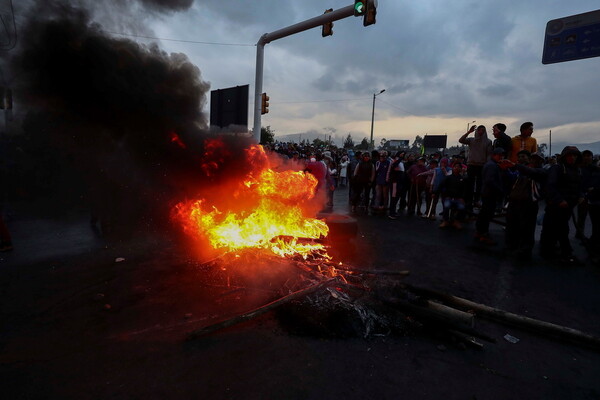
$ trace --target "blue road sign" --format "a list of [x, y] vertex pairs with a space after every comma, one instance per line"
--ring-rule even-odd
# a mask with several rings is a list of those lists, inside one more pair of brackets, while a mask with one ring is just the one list
[[600, 10], [590, 12], [553, 20], [547, 22], [545, 37], [542, 64], [548, 64], [600, 56]]

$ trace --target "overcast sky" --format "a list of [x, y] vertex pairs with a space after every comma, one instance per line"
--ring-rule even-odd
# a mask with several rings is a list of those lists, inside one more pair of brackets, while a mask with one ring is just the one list
[[[502, 2], [422, 0], [417, 1], [379, 0], [377, 24], [363, 28], [362, 18], [351, 17], [335, 22], [333, 36], [322, 38], [320, 27], [269, 43], [265, 48], [264, 89], [270, 96], [270, 112], [263, 116], [263, 126], [270, 125], [278, 136], [315, 131], [324, 135], [332, 133], [342, 139], [350, 132], [355, 142], [370, 136], [372, 95], [386, 88], [377, 98], [375, 116], [375, 143], [382, 138], [414, 140], [415, 135], [449, 134], [448, 145], [453, 145], [473, 119], [489, 128], [498, 121], [508, 125], [507, 134], [515, 136], [522, 121], [533, 121], [539, 144], [547, 142], [549, 129], [554, 142], [584, 143], [600, 140], [600, 57], [544, 66], [541, 62], [546, 23], [550, 20], [599, 9], [598, 0], [507, 0]], [[185, 11], [144, 17], [146, 28], [121, 23], [120, 31], [146, 34], [162, 38], [221, 43], [229, 45], [202, 44], [160, 40], [159, 45], [167, 51], [185, 53], [200, 70], [204, 80], [210, 82], [211, 90], [250, 84], [249, 124], [252, 128], [256, 43], [261, 35], [319, 15], [327, 8], [339, 9], [353, 3], [349, 0], [260, 0], [197, 0]]]

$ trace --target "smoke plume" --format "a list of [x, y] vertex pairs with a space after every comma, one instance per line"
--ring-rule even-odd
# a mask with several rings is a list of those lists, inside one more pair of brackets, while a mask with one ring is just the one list
[[[15, 98], [15, 111], [20, 110], [24, 136], [28, 138], [32, 151], [61, 166], [62, 173], [58, 188], [73, 187], [78, 182], [93, 209], [101, 216], [112, 219], [148, 218], [148, 214], [169, 215], [165, 210], [176, 197], [193, 196], [195, 190], [211, 183], [200, 168], [208, 122], [202, 111], [206, 104], [209, 84], [203, 80], [199, 69], [183, 54], [168, 54], [155, 44], [146, 45], [107, 34], [103, 25], [94, 19], [94, 14], [111, 14], [105, 10], [100, 13], [98, 3], [75, 2], [47, 1], [32, 2], [25, 19], [27, 24], [20, 27], [19, 42], [9, 61], [9, 77]], [[244, 166], [238, 155], [248, 144], [247, 140], [224, 138], [230, 149], [231, 159], [209, 179], [219, 179], [220, 174], [243, 174]], [[180, 11], [189, 8], [194, 0], [140, 0], [139, 4], [151, 13]], [[111, 2], [119, 8], [119, 21], [128, 16], [122, 12], [131, 2]]]

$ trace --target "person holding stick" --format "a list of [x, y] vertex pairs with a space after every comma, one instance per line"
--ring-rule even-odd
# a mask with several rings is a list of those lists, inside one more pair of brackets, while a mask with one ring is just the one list
[[422, 216], [421, 205], [423, 198], [423, 193], [426, 188], [426, 176], [419, 176], [420, 173], [426, 172], [425, 159], [424, 157], [420, 157], [415, 164], [408, 169], [407, 174], [410, 181], [410, 187], [408, 207], [407, 212], [407, 216], [411, 216], [415, 214], [415, 209], [418, 216]]

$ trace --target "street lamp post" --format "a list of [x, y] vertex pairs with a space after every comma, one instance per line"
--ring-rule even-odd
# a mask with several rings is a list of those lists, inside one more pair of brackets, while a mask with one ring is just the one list
[[370, 147], [372, 151], [374, 148], [373, 134], [374, 126], [374, 116], [375, 104], [375, 100], [376, 96], [385, 92], [385, 89], [382, 89], [379, 93], [373, 94], [373, 98], [372, 115], [371, 127], [370, 142]]
[[470, 124], [474, 124], [476, 121], [475, 120], [469, 123], [467, 123], [467, 131], [468, 133], [469, 129]]

